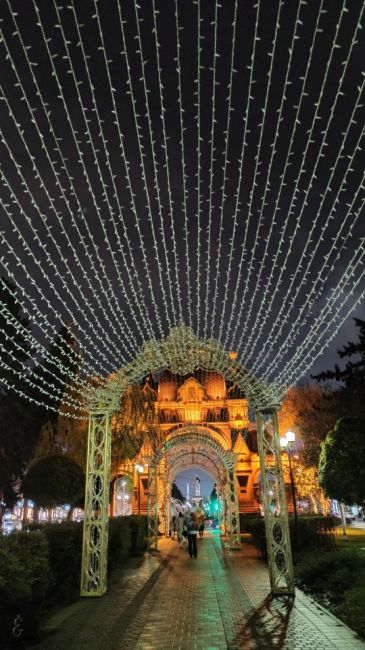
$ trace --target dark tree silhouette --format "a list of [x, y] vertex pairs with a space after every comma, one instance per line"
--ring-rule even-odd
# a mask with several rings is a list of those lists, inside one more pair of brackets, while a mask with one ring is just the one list
[[17, 391], [30, 396], [34, 396], [30, 385], [16, 373], [24, 371], [24, 364], [31, 365], [33, 351], [29, 342], [30, 333], [30, 325], [28, 320], [22, 313], [21, 306], [14, 296], [15, 285], [3, 278], [0, 287], [0, 356], [4, 364], [1, 369], [1, 376], [3, 380], [0, 384], [0, 494], [9, 507], [17, 499], [16, 486], [24, 471], [37, 443], [40, 429], [45, 420], [46, 416], [42, 408], [22, 397]]
[[181, 491], [174, 481], [172, 484], [171, 495], [172, 497], [181, 501], [182, 502], [186, 501], [185, 500], [185, 498], [183, 495]]
[[67, 503], [73, 505], [77, 503], [83, 498], [84, 492], [85, 478], [84, 473], [78, 464], [68, 457], [60, 455], [54, 455], [43, 459], [29, 468], [28, 472], [24, 480], [22, 486], [24, 497], [32, 499], [38, 507], [52, 507], [60, 504]]
[[333, 392], [333, 406], [338, 417], [354, 416], [358, 417], [365, 418], [365, 320], [355, 318], [354, 320], [357, 328], [359, 328], [359, 338], [357, 342], [348, 342], [338, 353], [341, 359], [349, 359], [342, 370], [338, 364], [335, 365], [334, 369], [325, 371], [313, 377], [319, 381], [337, 381], [341, 387]]
[[340, 500], [348, 504], [362, 504], [365, 499], [365, 419], [355, 418], [342, 418], [336, 424], [333, 430], [329, 432], [322, 446], [319, 469], [319, 481], [327, 496]]

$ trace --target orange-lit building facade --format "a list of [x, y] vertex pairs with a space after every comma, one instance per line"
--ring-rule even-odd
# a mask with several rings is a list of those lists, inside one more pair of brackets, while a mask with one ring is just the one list
[[[152, 385], [149, 377], [143, 389], [155, 391], [155, 407], [157, 412], [158, 426], [163, 438], [175, 431], [183, 432], [184, 427], [203, 427], [205, 431], [211, 431], [213, 437], [218, 438], [225, 449], [234, 451], [237, 458], [236, 468], [237, 492], [240, 514], [260, 513], [260, 502], [259, 485], [260, 465], [257, 449], [256, 423], [253, 415], [250, 419], [248, 402], [236, 386], [229, 385], [220, 374], [199, 370], [191, 376], [180, 377], [164, 371]], [[130, 509], [134, 512], [146, 513], [148, 494], [148, 450], [144, 445], [138, 456], [130, 463], [121, 468], [115, 480], [123, 479], [123, 469], [130, 475], [133, 485], [130, 496], [131, 500]], [[114, 497], [111, 514], [122, 514], [121, 509], [126, 510], [125, 497], [121, 498], [120, 492], [121, 480], [119, 480], [119, 491], [114, 489]], [[134, 471], [137, 464], [140, 472]]]
[[[241, 514], [257, 514], [261, 513], [260, 502], [260, 464], [257, 449], [256, 419], [243, 393], [217, 373], [198, 370], [192, 376], [179, 376], [166, 371], [153, 378], [149, 377], [141, 384], [142, 390], [152, 391], [161, 441], [174, 432], [183, 432], [184, 428], [196, 427], [212, 433], [212, 437], [219, 441], [224, 449], [233, 451], [237, 459], [235, 468], [237, 497]], [[114, 516], [135, 513], [147, 514], [148, 505], [148, 462], [151, 455], [151, 449], [145, 443], [136, 457], [114, 469], [111, 479], [111, 493], [110, 514]], [[87, 420], [71, 421], [67, 418], [60, 416], [58, 424], [58, 431], [62, 444], [62, 448], [81, 465], [85, 463], [87, 431]], [[283, 454], [283, 467], [289, 511], [292, 505], [287, 455]], [[290, 423], [287, 417], [280, 425], [281, 429]]]

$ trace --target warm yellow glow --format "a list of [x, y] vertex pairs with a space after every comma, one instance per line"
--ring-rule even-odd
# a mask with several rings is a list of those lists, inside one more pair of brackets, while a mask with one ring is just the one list
[[200, 409], [193, 410], [187, 409], [184, 411], [184, 415], [185, 421], [192, 422], [197, 422], [201, 420], [201, 413]]

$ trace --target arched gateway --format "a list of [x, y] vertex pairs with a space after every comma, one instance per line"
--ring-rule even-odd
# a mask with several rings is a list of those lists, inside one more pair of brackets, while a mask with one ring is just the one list
[[[228, 353], [214, 340], [198, 340], [190, 328], [181, 325], [173, 329], [164, 341], [151, 341], [145, 344], [137, 357], [114, 375], [107, 388], [91, 395], [89, 402], [89, 423], [81, 586], [81, 596], [100, 596], [106, 591], [106, 582], [109, 506], [110, 458], [110, 418], [118, 408], [120, 397], [127, 387], [138, 382], [149, 373], [167, 370], [176, 375], [188, 375], [198, 369], [218, 372], [245, 392], [250, 405], [256, 413], [262, 503], [264, 514], [272, 594], [294, 594], [294, 585], [285, 491], [281, 462], [277, 415], [277, 410], [282, 394], [279, 387], [266, 385], [259, 381], [237, 362], [234, 355]], [[149, 508], [149, 544], [152, 549], [158, 546], [158, 526], [168, 526], [168, 509], [166, 505], [172, 479], [189, 459], [197, 457], [199, 465], [212, 468], [224, 495], [227, 515], [226, 524], [231, 547], [236, 548], [240, 545], [238, 512], [234, 476], [235, 453], [224, 448], [212, 429], [192, 425], [170, 431], [162, 445], [150, 459], [148, 492]]]
[[[231, 548], [240, 548], [239, 516], [237, 496], [235, 491], [234, 468], [237, 459], [233, 452], [225, 449], [219, 440], [212, 436], [213, 432], [206, 428], [202, 427], [187, 426], [171, 432], [160, 449], [153, 457], [149, 465], [149, 489], [148, 498], [149, 502], [148, 535], [150, 548], [157, 549], [159, 520], [162, 528], [166, 533], [169, 529], [169, 505], [172, 483], [176, 475], [184, 468], [196, 464], [210, 472], [218, 486], [220, 494], [224, 496], [225, 531], [229, 536]], [[159, 484], [163, 488], [159, 496]], [[159, 509], [159, 503], [164, 507]]]

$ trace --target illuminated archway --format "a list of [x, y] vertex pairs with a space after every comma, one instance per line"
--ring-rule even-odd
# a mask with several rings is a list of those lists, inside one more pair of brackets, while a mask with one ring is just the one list
[[[199, 369], [218, 372], [243, 390], [256, 413], [258, 445], [262, 482], [262, 501], [264, 513], [270, 576], [272, 592], [276, 594], [294, 594], [294, 583], [286, 501], [282, 469], [277, 416], [277, 410], [283, 390], [280, 386], [263, 384], [246, 370], [214, 340], [199, 340], [189, 327], [181, 326], [173, 329], [165, 340], [147, 342], [135, 360], [116, 373], [106, 389], [90, 393], [88, 449], [81, 585], [81, 596], [101, 596], [106, 589], [107, 550], [108, 538], [110, 459], [110, 421], [112, 413], [118, 409], [120, 397], [129, 385], [138, 382], [149, 373], [167, 370], [174, 374], [187, 375]], [[174, 454], [181, 444], [192, 445], [200, 443], [203, 455], [207, 450], [224, 466], [227, 479], [226, 497], [229, 511], [231, 545], [239, 544], [239, 523], [237, 501], [235, 494], [235, 455], [230, 451], [221, 447], [218, 433], [198, 426], [191, 426], [170, 431], [164, 443], [151, 459], [149, 466], [149, 537], [150, 547], [155, 548], [158, 533], [159, 499], [158, 491], [159, 473], [165, 471], [168, 454]]]
[[177, 430], [168, 436], [164, 443], [154, 456], [149, 465], [149, 482], [148, 535], [150, 548], [157, 549], [159, 526], [161, 531], [168, 531], [168, 521], [165, 521], [171, 484], [171, 476], [176, 473], [181, 464], [194, 464], [194, 459], [198, 458], [203, 466], [205, 462], [210, 463], [216, 477], [223, 490], [226, 505], [228, 529], [231, 548], [240, 548], [239, 514], [234, 471], [237, 456], [231, 451], [224, 448], [211, 434], [209, 428], [191, 426], [187, 426]]

